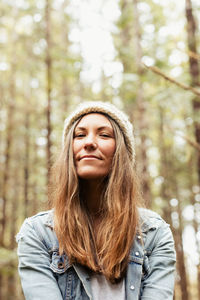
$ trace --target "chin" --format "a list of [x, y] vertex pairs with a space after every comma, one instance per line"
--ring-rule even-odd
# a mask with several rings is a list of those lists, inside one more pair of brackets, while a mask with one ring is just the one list
[[80, 179], [91, 180], [101, 179], [106, 177], [109, 174], [107, 173], [110, 171], [105, 168], [90, 168], [86, 167], [88, 168], [77, 168], [77, 174]]
[[81, 179], [88, 180], [92, 180], [101, 179], [105, 177], [106, 177], [107, 174], [98, 174], [94, 173], [96, 174], [78, 174], [78, 177]]
[[108, 174], [108, 172], [101, 172], [97, 171], [91, 172], [92, 171], [88, 172], [77, 172], [78, 177], [81, 179], [89, 180], [93, 180], [105, 178]]

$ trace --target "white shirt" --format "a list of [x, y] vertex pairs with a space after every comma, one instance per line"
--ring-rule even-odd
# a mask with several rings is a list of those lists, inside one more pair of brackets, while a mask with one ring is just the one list
[[124, 279], [119, 282], [120, 283], [114, 284], [110, 283], [103, 275], [99, 274], [95, 274], [91, 276], [91, 286], [93, 298], [93, 300], [125, 300], [125, 284]]

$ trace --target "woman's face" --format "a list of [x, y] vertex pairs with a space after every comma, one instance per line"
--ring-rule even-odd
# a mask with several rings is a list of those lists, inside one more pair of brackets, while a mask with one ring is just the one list
[[76, 168], [78, 176], [83, 179], [96, 179], [101, 178], [105, 176], [109, 173], [111, 167], [112, 161], [113, 156], [115, 151], [115, 141], [114, 132], [111, 124], [107, 117], [102, 114], [98, 113], [90, 113], [92, 114], [85, 115], [79, 122], [75, 128], [74, 132], [73, 145], [73, 151]]

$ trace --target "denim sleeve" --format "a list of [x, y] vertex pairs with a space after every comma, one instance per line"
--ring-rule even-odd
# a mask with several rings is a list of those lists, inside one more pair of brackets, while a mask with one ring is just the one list
[[18, 249], [19, 269], [19, 273], [24, 294], [26, 300], [42, 300], [46, 299], [51, 300], [63, 300], [62, 296], [56, 280], [50, 268], [50, 255], [43, 241], [39, 237], [33, 227], [28, 218], [22, 226], [21, 229], [16, 238], [18, 243]]
[[168, 224], [167, 225], [164, 221], [156, 232], [156, 234], [153, 238], [153, 232], [149, 232], [150, 236], [152, 234], [153, 239], [153, 243], [148, 246], [147, 244], [146, 253], [147, 254], [146, 258], [148, 261], [148, 274], [144, 277], [143, 286], [143, 291], [141, 296], [141, 300], [173, 300], [174, 284], [175, 274], [175, 266], [176, 258], [173, 239], [171, 231]]

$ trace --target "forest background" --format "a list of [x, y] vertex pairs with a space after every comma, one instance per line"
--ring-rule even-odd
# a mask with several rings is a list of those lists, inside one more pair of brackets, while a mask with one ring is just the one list
[[142, 0], [1, 0], [0, 6], [0, 186], [0, 299], [14, 300], [23, 299], [17, 271], [16, 246], [15, 237], [24, 219], [48, 207], [47, 188], [50, 167], [60, 149], [63, 121], [71, 110], [79, 103], [85, 100], [97, 100], [110, 101], [127, 112], [133, 122], [136, 140], [137, 168], [142, 180], [143, 195], [147, 206], [158, 212], [171, 226], [174, 235], [177, 253], [177, 267], [174, 300], [200, 300], [200, 221], [200, 80], [199, 76], [200, 46], [199, 26], [200, 20], [200, 4], [198, 0], [172, 1]]

